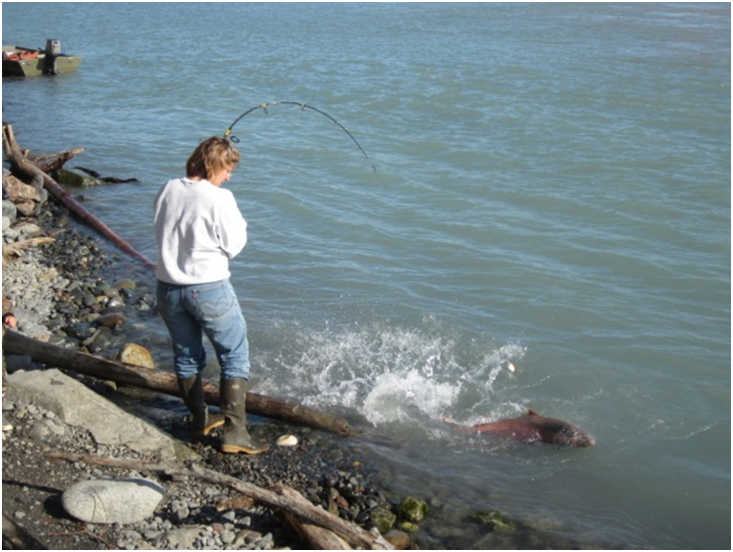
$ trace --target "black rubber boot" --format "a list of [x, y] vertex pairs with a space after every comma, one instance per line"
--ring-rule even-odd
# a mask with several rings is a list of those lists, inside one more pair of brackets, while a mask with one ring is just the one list
[[209, 414], [205, 399], [202, 382], [201, 375], [199, 374], [185, 378], [178, 378], [178, 383], [184, 402], [192, 414], [191, 431], [191, 436], [192, 440], [197, 441], [201, 440], [215, 428], [224, 425], [225, 419], [223, 415], [219, 414]]
[[252, 455], [259, 454], [268, 450], [268, 445], [255, 442], [249, 434], [246, 425], [246, 380], [242, 378], [233, 378], [231, 379], [221, 379], [220, 391], [221, 407], [221, 412], [226, 419], [222, 436], [221, 451], [225, 453], [243, 453]]

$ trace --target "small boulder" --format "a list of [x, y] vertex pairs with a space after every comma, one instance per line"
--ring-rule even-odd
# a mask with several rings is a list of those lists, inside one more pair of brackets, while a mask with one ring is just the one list
[[139, 478], [118, 480], [108, 480], [104, 479], [83, 481], [77, 482], [66, 490], [62, 495], [62, 505], [68, 514], [82, 521], [90, 523], [114, 523], [127, 524], [140, 522], [152, 515], [165, 494], [165, 489], [152, 480]]
[[114, 328], [123, 326], [127, 320], [123, 314], [119, 313], [110, 313], [101, 316], [97, 321], [98, 324], [109, 328]]
[[23, 216], [28, 217], [33, 215], [37, 208], [38, 203], [31, 200], [24, 200], [18, 202], [15, 204], [18, 212]]
[[426, 502], [420, 499], [411, 496], [407, 496], [403, 500], [399, 507], [399, 512], [402, 518], [413, 523], [418, 523], [423, 520], [427, 512], [428, 507]]
[[153, 369], [155, 368], [155, 363], [150, 352], [146, 348], [134, 343], [127, 343], [122, 348], [118, 356], [119, 361], [124, 363], [143, 367]]
[[136, 288], [136, 283], [131, 280], [127, 279], [116, 283], [113, 287], [117, 290], [122, 290], [122, 289], [130, 291], [134, 291]]
[[396, 529], [392, 529], [385, 534], [384, 537], [395, 549], [400, 550], [407, 550], [410, 546], [410, 537], [408, 533]]
[[386, 508], [382, 507], [377, 507], [372, 510], [370, 516], [371, 520], [382, 534], [386, 534], [393, 526], [396, 520], [396, 515]]
[[419, 525], [413, 522], [403, 520], [399, 524], [400, 529], [406, 532], [415, 532], [419, 529]]
[[12, 223], [14, 223], [17, 217], [17, 208], [13, 202], [9, 200], [2, 200], [2, 214], [3, 220], [2, 227], [3, 233], [9, 228]]
[[32, 186], [24, 183], [14, 176], [11, 175], [3, 179], [4, 188], [10, 200], [17, 204], [17, 203], [30, 200], [38, 202], [45, 201], [46, 198], [41, 194], [39, 190]]
[[27, 221], [21, 221], [23, 222], [16, 223], [13, 227], [14, 233], [16, 234], [19, 241], [43, 235], [43, 231], [40, 226], [31, 222]]
[[100, 181], [88, 175], [84, 175], [65, 169], [58, 169], [54, 174], [57, 182], [63, 186], [78, 187], [94, 187], [100, 185]]
[[499, 531], [509, 533], [515, 532], [518, 528], [516, 523], [507, 516], [497, 511], [487, 511], [485, 512], [478, 512], [476, 515], [480, 522], [488, 526], [491, 531]]

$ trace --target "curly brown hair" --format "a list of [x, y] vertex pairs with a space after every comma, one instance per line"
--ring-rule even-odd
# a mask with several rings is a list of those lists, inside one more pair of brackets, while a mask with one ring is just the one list
[[187, 160], [186, 169], [186, 176], [208, 179], [221, 169], [235, 167], [240, 161], [240, 153], [232, 143], [227, 139], [222, 137], [214, 136], [203, 141], [199, 144]]

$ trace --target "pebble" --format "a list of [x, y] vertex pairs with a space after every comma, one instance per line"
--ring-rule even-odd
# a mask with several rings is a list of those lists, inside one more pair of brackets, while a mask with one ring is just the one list
[[277, 445], [283, 447], [293, 447], [298, 444], [298, 440], [296, 436], [291, 434], [287, 434], [279, 437], [276, 442]]

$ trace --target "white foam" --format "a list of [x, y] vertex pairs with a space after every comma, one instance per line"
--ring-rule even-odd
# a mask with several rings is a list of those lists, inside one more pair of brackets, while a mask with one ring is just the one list
[[461, 344], [436, 332], [390, 327], [383, 324], [374, 324], [367, 327], [315, 330], [296, 329], [296, 335], [284, 340], [289, 351], [273, 357], [265, 355], [257, 358], [258, 388], [261, 392], [290, 396], [311, 407], [337, 406], [355, 410], [375, 426], [386, 424], [418, 422], [423, 425], [426, 420], [439, 420], [445, 416], [461, 418], [488, 414], [498, 406], [494, 388], [498, 380], [507, 381], [516, 376], [506, 369], [508, 362], [518, 363], [527, 349], [517, 344], [494, 345], [472, 342]]

